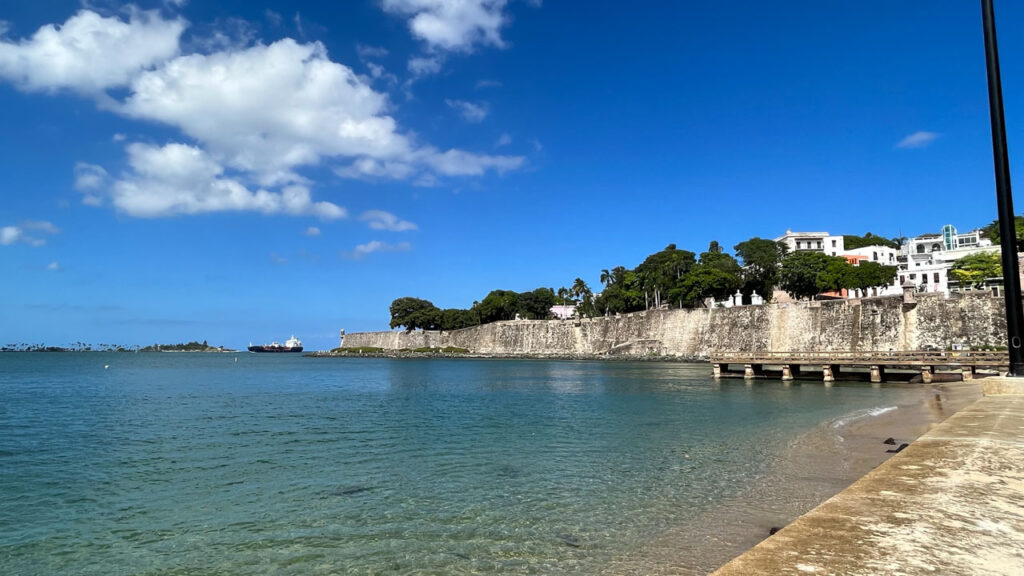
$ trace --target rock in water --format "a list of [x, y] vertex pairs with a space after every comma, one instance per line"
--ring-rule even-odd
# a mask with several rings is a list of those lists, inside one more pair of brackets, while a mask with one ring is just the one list
[[894, 438], [890, 437], [883, 441], [883, 444], [890, 445], [896, 445], [896, 442]]
[[782, 529], [782, 527], [774, 526], [772, 527], [771, 527], [769, 531], [769, 535], [774, 535]]
[[894, 449], [890, 449], [885, 452], [890, 453], [898, 453], [902, 451], [904, 449], [910, 445], [907, 443], [903, 443], [898, 446], [898, 447]]

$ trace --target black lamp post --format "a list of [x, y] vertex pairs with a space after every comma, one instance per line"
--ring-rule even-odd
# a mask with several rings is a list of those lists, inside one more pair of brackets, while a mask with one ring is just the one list
[[1002, 266], [1004, 281], [1004, 294], [1007, 322], [1010, 375], [1024, 376], [1024, 350], [1022, 346], [1022, 327], [1024, 323], [1022, 312], [1021, 291], [1017, 255], [1015, 225], [1003, 110], [1002, 94], [993, 4], [992, 0], [981, 0], [987, 70], [996, 187], [1001, 244]]

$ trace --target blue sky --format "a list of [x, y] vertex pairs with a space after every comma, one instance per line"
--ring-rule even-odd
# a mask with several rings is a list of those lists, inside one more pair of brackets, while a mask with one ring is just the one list
[[[727, 247], [753, 236], [774, 237], [790, 229], [915, 236], [951, 223], [964, 230], [987, 224], [996, 214], [979, 6], [974, 1], [758, 2], [542, 2], [489, 0], [349, 0], [342, 2], [16, 1], [0, 5], [0, 151], [0, 342], [143, 344], [201, 339], [234, 347], [297, 335], [312, 349], [335, 345], [337, 330], [386, 329], [391, 299], [412, 294], [444, 307], [467, 307], [493, 290], [568, 286], [577, 275], [597, 287], [600, 269], [633, 265], [671, 242], [699, 253], [713, 239]], [[996, 1], [1012, 172], [1019, 175], [1024, 117], [1024, 36], [1024, 5]]]

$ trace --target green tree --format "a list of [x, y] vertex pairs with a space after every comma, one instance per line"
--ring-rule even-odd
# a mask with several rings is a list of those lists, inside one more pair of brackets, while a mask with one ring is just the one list
[[767, 301], [771, 299], [774, 288], [779, 283], [780, 265], [789, 248], [783, 243], [754, 237], [734, 246], [735, 253], [743, 263], [742, 285], [741, 290], [744, 295], [750, 296], [755, 291]]
[[546, 319], [550, 314], [551, 307], [555, 305], [558, 301], [554, 292], [551, 288], [540, 287], [532, 291], [520, 293], [518, 299], [519, 313], [523, 316], [533, 319]]
[[810, 251], [800, 251], [788, 255], [783, 259], [780, 271], [780, 287], [795, 298], [812, 298], [823, 291], [834, 290], [844, 287], [852, 280], [848, 269], [852, 267], [842, 257], [832, 257], [820, 252]]
[[853, 280], [852, 284], [846, 288], [857, 288], [864, 292], [872, 288], [877, 288], [890, 285], [897, 274], [897, 268], [894, 266], [886, 266], [876, 262], [866, 261], [854, 267]]
[[956, 261], [950, 272], [963, 286], [981, 286], [987, 278], [996, 278], [1002, 276], [1001, 255], [997, 252], [984, 252], [966, 256]]
[[584, 297], [592, 293], [585, 281], [580, 278], [576, 278], [572, 286], [568, 291], [569, 295], [572, 299], [582, 301]]
[[517, 292], [505, 290], [493, 290], [481, 301], [477, 307], [481, 323], [484, 324], [498, 321], [514, 319], [519, 309], [519, 295]]
[[605, 314], [632, 312], [644, 309], [644, 292], [639, 286], [639, 281], [635, 272], [620, 266], [612, 269], [614, 281], [593, 301], [594, 309], [600, 313]]
[[712, 241], [709, 246], [708, 251], [701, 254], [697, 265], [687, 273], [671, 294], [672, 302], [679, 302], [681, 306], [698, 306], [708, 297], [720, 300], [732, 295], [742, 284], [742, 270], [736, 260], [730, 255], [723, 253], [717, 242]]
[[402, 297], [393, 301], [390, 307], [391, 318], [390, 327], [395, 328], [403, 325], [408, 332], [417, 329], [436, 329], [441, 319], [441, 311], [429, 301], [411, 297]]
[[[1001, 237], [999, 229], [999, 219], [993, 221], [988, 225], [981, 229], [982, 235], [990, 240], [995, 244], [1001, 244]], [[1014, 222], [1015, 226], [1015, 232], [1017, 244], [1019, 248], [1024, 246], [1024, 216], [1015, 216]]]
[[664, 250], [650, 255], [635, 269], [640, 288], [645, 296], [645, 306], [653, 305], [658, 306], [677, 289], [683, 278], [696, 264], [695, 254], [689, 251], [677, 249], [676, 244], [669, 244]]
[[844, 245], [847, 250], [851, 250], [868, 246], [885, 246], [896, 249], [900, 248], [900, 243], [895, 239], [890, 239], [876, 235], [870, 232], [866, 232], [863, 236], [851, 235], [844, 235]]
[[456, 330], [477, 325], [480, 323], [477, 313], [473, 310], [457, 309], [445, 309], [441, 311], [439, 329], [448, 331], [451, 330]]

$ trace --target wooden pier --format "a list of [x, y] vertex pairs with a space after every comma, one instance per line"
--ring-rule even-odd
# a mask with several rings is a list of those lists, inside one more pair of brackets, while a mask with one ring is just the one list
[[[1009, 367], [1009, 357], [1007, 351], [941, 351], [791, 352], [749, 352], [715, 353], [710, 356], [714, 378], [739, 377], [750, 379], [767, 377], [766, 366], [780, 368], [781, 380], [787, 381], [810, 374], [809, 367], [819, 368], [824, 382], [831, 383], [843, 368], [853, 368], [868, 369], [871, 383], [879, 383], [886, 380], [886, 370], [908, 370], [919, 371], [922, 383], [931, 383], [938, 368], [961, 372], [963, 380], [973, 379], [979, 368], [1006, 371]], [[743, 372], [730, 371], [730, 365], [743, 366]]]

